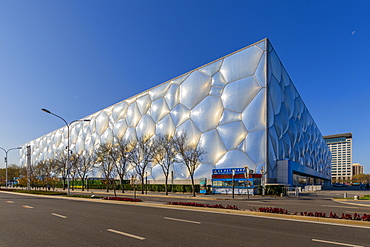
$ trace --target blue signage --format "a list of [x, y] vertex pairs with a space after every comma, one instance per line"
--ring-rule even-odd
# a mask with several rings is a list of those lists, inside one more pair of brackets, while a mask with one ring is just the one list
[[232, 174], [233, 170], [235, 171], [235, 174], [243, 174], [245, 173], [245, 169], [243, 168], [228, 168], [226, 169], [213, 169], [212, 172], [213, 175], [221, 175]]

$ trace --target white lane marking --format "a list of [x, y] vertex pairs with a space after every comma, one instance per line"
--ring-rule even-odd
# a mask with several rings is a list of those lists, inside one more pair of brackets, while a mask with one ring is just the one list
[[173, 218], [165, 217], [163, 218], [169, 220], [170, 220], [183, 222], [197, 224], [201, 224], [201, 222], [193, 221], [186, 220]]
[[363, 246], [351, 244], [342, 243], [338, 242], [329, 241], [316, 239], [312, 239], [312, 241], [326, 243], [332, 244], [345, 246], [358, 247], [365, 247]]
[[252, 204], [248, 204], [248, 206], [259, 207], [277, 207], [273, 205], [260, 205]]
[[21, 207], [32, 209], [33, 207], [32, 206], [24, 205]]
[[5, 201], [8, 203], [15, 203], [12, 201]]
[[52, 215], [62, 218], [67, 218], [67, 216], [59, 215], [61, 214], [51, 213]]
[[132, 234], [126, 233], [112, 229], [107, 229], [107, 231], [119, 234], [125, 236], [126, 236], [140, 240], [144, 240], [145, 238], [138, 236]]
[[358, 208], [360, 207], [355, 207], [351, 206], [353, 207], [349, 206], [340, 206], [326, 205], [320, 205], [323, 207], [331, 207], [346, 208]]
[[207, 213], [220, 214], [231, 215], [235, 215], [247, 217], [263, 218], [275, 220], [292, 221], [296, 222], [309, 223], [316, 224], [331, 225], [344, 227], [348, 227], [366, 229], [370, 229], [370, 226], [354, 225], [346, 224], [338, 222], [339, 223], [324, 222], [312, 220], [306, 220], [287, 218], [279, 218], [271, 216], [257, 215], [235, 213], [224, 212], [208, 211], [202, 211], [204, 210], [181, 208], [182, 209], [176, 208], [171, 208], [158, 206], [154, 206], [142, 205], [137, 204], [134, 206], [143, 206], [161, 208], [177, 210], [189, 211], [193, 211]]

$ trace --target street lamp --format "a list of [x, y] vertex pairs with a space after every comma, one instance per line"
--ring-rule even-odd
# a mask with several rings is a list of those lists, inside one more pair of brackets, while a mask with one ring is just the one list
[[61, 119], [66, 124], [67, 128], [67, 149], [67, 159], [66, 163], [67, 169], [67, 185], [68, 189], [67, 190], [67, 194], [70, 195], [70, 139], [70, 125], [75, 122], [82, 121], [88, 122], [91, 121], [90, 119], [76, 120], [73, 121], [68, 124], [68, 123], [65, 119], [60, 116], [55, 114], [48, 110], [44, 108], [41, 110], [47, 113], [55, 116]]
[[11, 150], [21, 149], [22, 147], [11, 148], [7, 150], [3, 149], [5, 148], [0, 147], [0, 149], [2, 149], [5, 153], [6, 155], [4, 161], [5, 159], [6, 171], [6, 182], [5, 180], [6, 184], [6, 189], [8, 186], [8, 173], [7, 168], [8, 156], [8, 152]]

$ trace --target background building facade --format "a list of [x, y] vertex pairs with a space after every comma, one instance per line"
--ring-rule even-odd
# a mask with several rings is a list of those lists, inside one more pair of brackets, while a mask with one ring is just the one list
[[360, 163], [353, 163], [352, 166], [352, 176], [354, 176], [360, 174], [364, 174], [364, 166], [360, 165]]
[[[144, 135], [154, 137], [165, 134], [174, 135], [187, 131], [190, 141], [206, 151], [194, 174], [195, 178], [211, 178], [213, 168], [242, 168], [246, 165], [256, 173], [266, 172], [265, 178], [267, 183], [293, 183], [293, 174], [314, 178], [323, 181], [331, 181], [331, 163], [329, 150], [317, 126], [269, 41], [265, 39], [217, 60], [86, 117], [91, 122], [79, 122], [72, 124], [70, 132], [70, 148], [74, 154], [91, 155], [102, 144], [108, 142], [116, 142], [122, 138], [132, 140]], [[67, 144], [67, 128], [65, 127], [25, 144], [21, 152], [20, 164], [24, 165], [26, 160], [26, 146], [31, 145], [33, 163], [47, 159], [65, 151]], [[147, 172], [148, 178], [156, 182], [164, 179], [161, 167], [153, 163]], [[175, 180], [189, 179], [189, 174], [185, 166], [176, 163], [172, 168]]]
[[329, 148], [332, 156], [332, 179], [334, 179], [338, 182], [348, 181], [352, 179], [352, 133], [345, 133], [341, 134], [330, 135], [324, 136], [325, 141]]

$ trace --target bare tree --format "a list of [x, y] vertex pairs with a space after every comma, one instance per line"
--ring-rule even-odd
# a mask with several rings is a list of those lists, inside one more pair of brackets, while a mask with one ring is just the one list
[[55, 160], [57, 161], [57, 165], [56, 170], [57, 168], [57, 173], [62, 177], [63, 183], [63, 189], [65, 190], [67, 186], [66, 184], [67, 176], [67, 169], [66, 165], [67, 159], [68, 159], [66, 155], [62, 153], [60, 153], [56, 156]]
[[36, 175], [36, 179], [38, 180], [38, 185], [49, 188], [52, 187], [54, 191], [56, 181], [57, 181], [56, 163], [53, 159], [49, 159], [47, 160], [39, 161], [36, 165], [34, 171]]
[[77, 154], [73, 154], [71, 155], [70, 156], [70, 175], [72, 179], [72, 190], [74, 190], [74, 188], [76, 177], [78, 174], [78, 166], [80, 162], [81, 156]]
[[100, 168], [101, 170], [104, 174], [107, 184], [107, 192], [109, 192], [109, 187], [112, 187], [114, 191], [114, 195], [116, 196], [115, 181], [116, 172], [115, 165], [116, 161], [112, 155], [112, 146], [109, 142], [105, 144], [101, 144], [98, 149], [96, 153], [96, 157], [97, 159], [96, 161], [100, 163]]
[[155, 152], [154, 161], [161, 166], [163, 172], [165, 177], [165, 192], [167, 196], [168, 194], [168, 179], [171, 167], [176, 160], [177, 151], [176, 150], [174, 140], [171, 135], [159, 135], [155, 142], [155, 146], [156, 150]]
[[174, 142], [176, 150], [180, 156], [181, 157], [179, 161], [184, 164], [187, 168], [189, 172], [191, 179], [192, 185], [192, 189], [193, 197], [195, 197], [194, 174], [195, 170], [198, 166], [200, 162], [200, 156], [201, 156], [206, 153], [206, 152], [195, 144], [191, 143], [189, 145], [188, 140], [188, 136], [186, 132], [182, 132], [181, 134], [174, 137]]
[[155, 148], [152, 138], [151, 140], [149, 136], [143, 136], [137, 139], [137, 141], [133, 143], [134, 147], [129, 154], [129, 161], [133, 164], [134, 164], [135, 169], [141, 180], [141, 184], [142, 194], [144, 194], [144, 183], [145, 173], [149, 164], [152, 162], [155, 155]]
[[133, 149], [134, 148], [133, 143], [125, 139], [123, 139], [117, 143], [113, 148], [114, 148], [113, 153], [115, 153], [116, 159], [116, 170], [120, 178], [120, 182], [122, 191], [123, 194], [124, 192], [124, 179], [126, 175], [127, 171], [127, 168], [129, 164], [130, 159], [130, 153]]
[[82, 191], [84, 191], [85, 185], [85, 180], [86, 182], [88, 172], [89, 172], [93, 169], [95, 157], [90, 155], [89, 155], [84, 154], [79, 157], [79, 162], [76, 167], [79, 178], [80, 177], [82, 184]]

